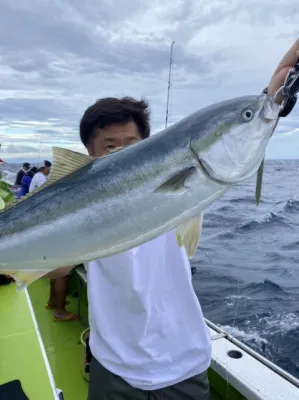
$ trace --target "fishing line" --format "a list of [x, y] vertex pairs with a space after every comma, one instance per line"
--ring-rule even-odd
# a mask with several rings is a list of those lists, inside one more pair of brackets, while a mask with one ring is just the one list
[[[226, 376], [226, 398], [229, 399], [228, 394], [229, 396], [229, 390], [228, 371], [228, 340], [226, 340], [225, 343], [225, 348], [226, 358], [225, 362]], [[235, 309], [234, 317], [232, 327], [233, 328], [235, 327], [236, 319], [238, 314], [238, 310], [240, 297], [240, 281], [238, 278], [237, 287], [237, 299]]]
[[[173, 85], [174, 84], [170, 83], [170, 91], [169, 108], [169, 120], [171, 119], [173, 108]], [[172, 64], [172, 67], [171, 72], [173, 78], [174, 75], [174, 69]]]
[[212, 263], [211, 258], [210, 258], [205, 250], [201, 249], [201, 250], [207, 258], [209, 261], [211, 265]]

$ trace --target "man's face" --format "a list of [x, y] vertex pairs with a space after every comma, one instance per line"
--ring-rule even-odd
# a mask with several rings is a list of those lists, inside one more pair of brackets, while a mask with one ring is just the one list
[[51, 168], [50, 166], [45, 166], [44, 171], [44, 175], [47, 176], [50, 174]]
[[136, 143], [142, 139], [138, 131], [137, 125], [133, 122], [122, 124], [114, 124], [107, 127], [103, 129], [97, 129], [93, 137], [87, 147], [89, 155], [96, 157], [100, 157], [105, 155], [115, 148], [122, 147]]

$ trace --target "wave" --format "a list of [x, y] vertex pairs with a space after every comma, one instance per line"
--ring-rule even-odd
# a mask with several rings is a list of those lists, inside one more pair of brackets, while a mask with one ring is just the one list
[[219, 210], [216, 210], [212, 212], [206, 212], [204, 215], [203, 223], [203, 227], [204, 229], [209, 228], [222, 227], [231, 227], [232, 223], [240, 221], [238, 216], [234, 214], [234, 210], [233, 209], [229, 212], [219, 212]]
[[269, 341], [259, 333], [256, 329], [242, 330], [241, 328], [235, 327], [228, 325], [220, 326], [220, 328], [224, 330], [237, 339], [258, 351], [265, 352], [265, 348], [269, 343]]
[[299, 211], [299, 201], [295, 199], [297, 198], [293, 198], [288, 200], [287, 201], [283, 209], [286, 213], [291, 213]]
[[297, 340], [299, 332], [299, 317], [292, 313], [282, 313], [264, 316], [260, 316], [257, 322], [254, 318], [244, 321], [242, 325], [234, 326], [227, 324], [219, 326], [237, 339], [244, 343], [248, 346], [293, 375], [299, 377], [298, 353]]
[[299, 241], [294, 241], [296, 242], [292, 242], [281, 246], [281, 249], [284, 250], [298, 250], [299, 248]]
[[223, 232], [220, 232], [217, 236], [217, 238], [228, 239], [234, 239], [236, 237], [235, 233], [234, 233], [231, 231], [227, 231]]
[[256, 283], [251, 283], [246, 285], [242, 288], [242, 292], [244, 290], [253, 294], [261, 292], [264, 294], [267, 293], [276, 294], [280, 293], [281, 294], [289, 294], [278, 284], [270, 280], [266, 279], [262, 282]]
[[224, 325], [218, 325], [223, 329], [236, 338], [253, 348], [267, 355], [273, 346], [271, 353], [275, 352], [274, 343], [279, 339], [280, 343], [282, 339], [286, 340], [292, 336], [297, 336], [299, 332], [299, 316], [293, 313], [286, 313], [273, 314], [259, 317], [257, 322], [256, 318], [248, 319], [238, 326]]
[[284, 313], [272, 314], [269, 316], [262, 317], [259, 321], [259, 325], [264, 325], [263, 330], [267, 335], [271, 336], [279, 334], [280, 336], [284, 336], [294, 331], [299, 331], [299, 316], [293, 313], [282, 312]]
[[11, 172], [11, 171], [4, 170], [3, 173], [3, 178], [5, 181], [14, 182], [16, 174], [15, 172]]
[[251, 300], [251, 297], [249, 296], [239, 295], [239, 294], [237, 295], [229, 295], [224, 297], [225, 303], [226, 305], [230, 307], [238, 305], [239, 306], [243, 306], [245, 302], [246, 303]]
[[248, 296], [238, 295], [230, 295], [228, 296], [227, 296], [223, 299], [234, 300], [241, 300], [239, 299], [249, 300], [252, 298]]
[[[277, 276], [284, 278], [291, 278], [293, 275], [292, 271], [291, 271], [288, 269], [287, 268], [276, 265], [272, 265], [272, 266], [265, 268], [267, 272], [269, 272], [273, 273]], [[281, 259], [277, 259], [276, 261], [286, 260], [289, 257], [282, 257]], [[274, 261], [273, 259], [271, 260], [266, 260], [269, 261]]]
[[238, 232], [249, 231], [256, 229], [260, 229], [264, 227], [266, 225], [271, 225], [275, 224], [282, 225], [288, 225], [288, 221], [286, 220], [284, 216], [279, 215], [275, 212], [271, 212], [260, 221], [252, 220], [248, 222], [247, 222], [239, 227], [237, 229]]
[[[285, 256], [280, 253], [281, 252], [276, 251], [266, 252], [267, 261], [281, 261], [285, 259]], [[272, 267], [275, 269], [276, 267], [277, 266]]]
[[[251, 197], [236, 197], [229, 200], [230, 203], [235, 204], [244, 203], [251, 204], [255, 204], [255, 197], [253, 196], [249, 196]], [[262, 203], [262, 198], [261, 201]]]
[[216, 209], [215, 211], [218, 213], [221, 212], [219, 213], [227, 212], [225, 213], [230, 212], [234, 212], [235, 210], [236, 209], [232, 206], [228, 205], [223, 205], [225, 206], [222, 206]]

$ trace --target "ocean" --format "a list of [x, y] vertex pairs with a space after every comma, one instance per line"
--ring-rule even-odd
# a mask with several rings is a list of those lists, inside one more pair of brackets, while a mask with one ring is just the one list
[[[19, 169], [22, 165], [22, 163], [6, 163], [6, 161], [3, 167], [1, 165], [0, 170], [1, 173], [2, 171], [3, 175], [3, 179], [13, 184], [15, 181], [16, 175]], [[40, 167], [42, 165], [31, 163], [31, 167], [36, 166], [36, 167]]]
[[[191, 263], [197, 270], [193, 277], [193, 284], [206, 318], [225, 329], [234, 336], [290, 373], [299, 378], [299, 235], [299, 160], [280, 161], [266, 161], [265, 165], [261, 201], [258, 207], [255, 202], [255, 176], [232, 189], [205, 211], [201, 243], [197, 253]], [[5, 177], [13, 182], [18, 166], [13, 165], [5, 165]]]
[[299, 348], [298, 344], [299, 330], [299, 160], [271, 161], [265, 163], [261, 201], [258, 207], [255, 202], [255, 176], [233, 188], [207, 209], [204, 215], [202, 238], [198, 251], [192, 261], [192, 265], [198, 270], [193, 276], [193, 284], [206, 318], [219, 325], [238, 339], [299, 379]]

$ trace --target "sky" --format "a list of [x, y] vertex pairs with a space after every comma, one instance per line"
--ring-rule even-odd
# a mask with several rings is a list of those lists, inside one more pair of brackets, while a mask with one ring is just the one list
[[[46, 158], [51, 159], [51, 145], [60, 146], [79, 151], [86, 152], [80, 142], [78, 130], [80, 119], [86, 108], [99, 98], [107, 96], [121, 96], [146, 97], [151, 107], [152, 134], [164, 129], [165, 120], [170, 44], [174, 40], [173, 66], [169, 126], [200, 108], [233, 97], [260, 93], [268, 83], [275, 68], [283, 55], [299, 36], [299, 13], [298, 0], [165, 0], [100, 0], [28, 0], [21, 2], [0, 0], [0, 144], [0, 157], [8, 162], [29, 160], [39, 162]], [[267, 158], [299, 158], [299, 101], [291, 115], [281, 120], [267, 149]]]

